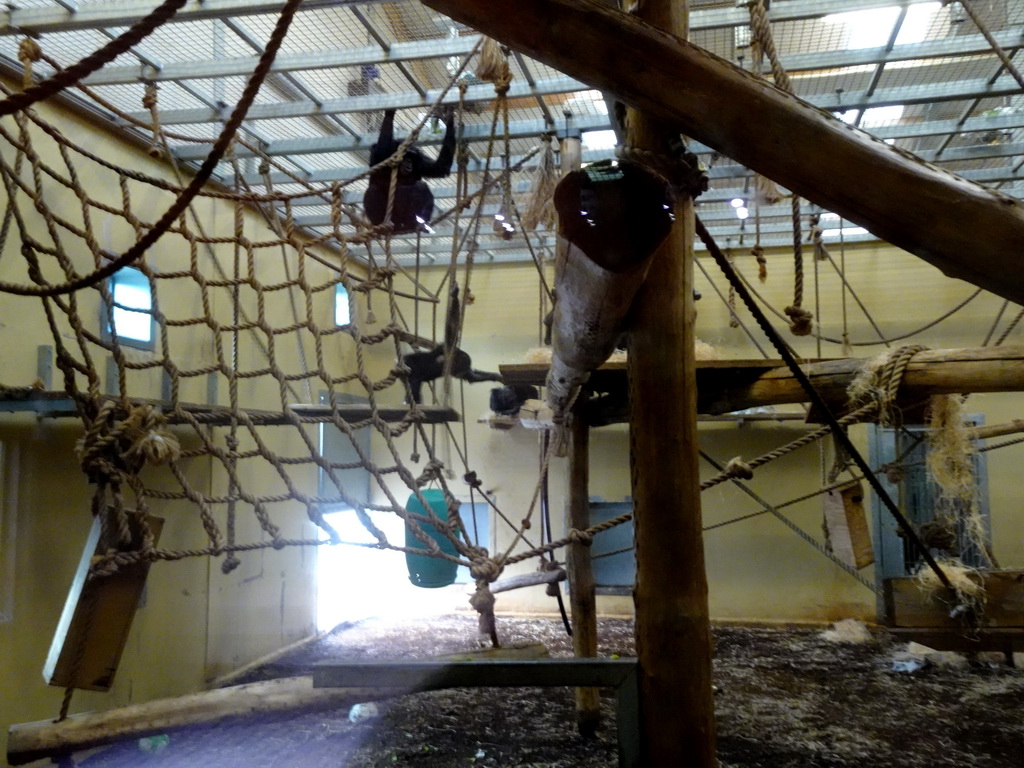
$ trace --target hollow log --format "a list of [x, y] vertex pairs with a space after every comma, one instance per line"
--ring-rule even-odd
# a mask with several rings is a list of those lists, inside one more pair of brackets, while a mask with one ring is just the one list
[[495, 0], [485, 3], [462, 0], [424, 0], [426, 4], [598, 89], [610, 92], [628, 104], [672, 122], [679, 130], [810, 200], [862, 226], [880, 238], [925, 259], [948, 275], [968, 281], [1018, 303], [1024, 303], [1024, 270], [1020, 269], [1020, 245], [1024, 240], [1024, 202], [960, 178], [868, 134], [683, 39], [591, 0]]
[[645, 278], [654, 249], [663, 241], [671, 226], [670, 205], [673, 196], [664, 179], [634, 163], [624, 162], [614, 165], [597, 164], [565, 176], [555, 189], [555, 203], [559, 219], [559, 233], [566, 243], [557, 256], [555, 298], [552, 331], [552, 362], [548, 380], [547, 401], [556, 412], [564, 411], [577, 387], [588, 379], [590, 371], [602, 364], [614, 350], [636, 293]]
[[[392, 688], [314, 689], [311, 675], [245, 684], [126, 706], [105, 711], [75, 714], [60, 722], [49, 720], [11, 725], [8, 732], [7, 759], [10, 765], [20, 765], [43, 758], [109, 744], [119, 740], [163, 733], [171, 729], [216, 721], [227, 717], [307, 709], [335, 709], [363, 702], [386, 699], [401, 694]], [[477, 659], [533, 660], [549, 656], [546, 648], [538, 643], [498, 649], [479, 649], [436, 657], [436, 661], [469, 661]]]

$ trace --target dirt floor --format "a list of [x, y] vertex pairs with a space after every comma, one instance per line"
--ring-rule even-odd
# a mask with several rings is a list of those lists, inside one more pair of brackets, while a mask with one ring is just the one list
[[[810, 768], [1021, 768], [1024, 764], [1024, 672], [990, 659], [969, 663], [961, 657], [941, 656], [910, 672], [893, 667], [916, 667], [922, 660], [898, 656], [906, 647], [877, 632], [865, 643], [834, 643], [814, 629], [717, 627], [715, 669], [718, 752], [722, 768], [791, 767]], [[169, 767], [209, 768], [314, 767], [348, 768], [485, 766], [499, 768], [611, 768], [617, 765], [614, 701], [610, 692], [602, 698], [605, 721], [597, 739], [585, 740], [576, 734], [571, 689], [462, 689], [406, 695], [377, 705], [377, 715], [353, 724], [348, 710], [265, 716], [172, 732], [165, 743], [131, 740], [79, 761], [86, 768]], [[307, 674], [313, 662], [334, 659], [419, 658], [476, 648], [476, 618], [462, 615], [400, 621], [375, 619], [340, 627], [331, 634], [247, 675], [246, 681]], [[571, 644], [559, 620], [503, 618], [498, 625], [503, 644], [543, 642], [553, 656], [571, 656]], [[630, 656], [633, 652], [632, 623], [624, 620], [604, 620], [600, 627], [600, 655]]]

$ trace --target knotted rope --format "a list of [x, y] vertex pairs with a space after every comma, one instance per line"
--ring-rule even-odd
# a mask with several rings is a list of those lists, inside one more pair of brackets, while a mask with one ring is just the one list
[[[790, 320], [790, 330], [795, 336], [809, 336], [813, 329], [813, 314], [802, 307], [804, 287], [802, 241], [800, 218], [800, 198], [795, 194], [791, 196], [794, 255], [794, 301], [784, 311]], [[789, 93], [793, 92], [792, 83], [778, 56], [764, 0], [755, 0], [748, 5], [751, 18], [752, 36], [756, 56], [764, 55], [768, 58], [776, 85]]]
[[117, 401], [109, 400], [103, 403], [85, 433], [76, 444], [76, 450], [83, 470], [94, 483], [122, 484], [127, 475], [137, 474], [145, 464], [161, 465], [176, 461], [181, 455], [181, 448], [177, 439], [163, 428], [167, 421], [157, 408], [147, 404], [131, 406], [127, 413]]
[[28, 89], [34, 84], [33, 72], [33, 64], [42, 58], [42, 51], [38, 42], [34, 39], [30, 37], [25, 37], [20, 42], [18, 48], [18, 58], [23, 66], [23, 88]]

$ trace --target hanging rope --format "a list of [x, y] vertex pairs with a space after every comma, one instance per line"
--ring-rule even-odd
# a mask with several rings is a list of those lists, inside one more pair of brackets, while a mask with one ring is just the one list
[[833, 433], [842, 443], [883, 504], [894, 518], [908, 539], [922, 550], [922, 556], [945, 588], [952, 588], [949, 579], [920, 541], [915, 530], [899, 509], [846, 434], [841, 425], [801, 368], [792, 352], [763, 314], [744, 284], [733, 270], [699, 217], [695, 217], [696, 232], [728, 279], [736, 288], [738, 295], [754, 316], [762, 330], [766, 334], [809, 397], [811, 402], [831, 428]]
[[[794, 302], [783, 310], [790, 320], [790, 330], [795, 336], [809, 336], [813, 329], [813, 314], [802, 307], [804, 288], [800, 198], [794, 194], [791, 198], [794, 258]], [[752, 41], [755, 46], [755, 55], [759, 58], [762, 54], [768, 58], [776, 86], [789, 93], [793, 93], [792, 83], [778, 56], [771, 27], [763, 0], [754, 0], [748, 4], [751, 19]]]

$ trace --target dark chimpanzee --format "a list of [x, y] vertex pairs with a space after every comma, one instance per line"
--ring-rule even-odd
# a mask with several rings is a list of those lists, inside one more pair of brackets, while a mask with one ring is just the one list
[[[391, 222], [396, 233], [415, 231], [422, 225], [429, 223], [433, 213], [433, 195], [423, 177], [438, 178], [449, 175], [453, 161], [456, 138], [454, 111], [449, 105], [443, 112], [446, 131], [437, 159], [431, 161], [413, 144], [408, 147], [398, 167]], [[364, 196], [364, 206], [367, 217], [376, 226], [385, 221], [392, 171], [391, 166], [384, 166], [370, 173], [368, 188]], [[370, 167], [380, 164], [395, 153], [401, 142], [395, 139], [393, 125], [396, 112], [391, 108], [385, 112], [378, 139], [370, 151]]]
[[409, 369], [408, 380], [414, 403], [421, 403], [422, 384], [439, 378], [444, 375], [445, 360], [448, 348], [454, 348], [451, 370], [452, 376], [471, 383], [486, 381], [502, 382], [501, 374], [472, 369], [471, 356], [454, 346], [457, 339], [460, 314], [459, 293], [458, 285], [453, 281], [450, 292], [448, 312], [445, 329], [445, 341], [430, 350], [410, 353], [403, 357], [404, 364]]
[[539, 390], [534, 385], [518, 384], [512, 384], [492, 389], [490, 395], [490, 409], [497, 414], [501, 415], [514, 416], [518, 413], [522, 405], [529, 399], [539, 399]]

